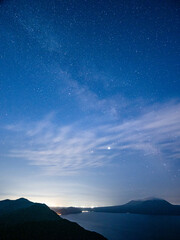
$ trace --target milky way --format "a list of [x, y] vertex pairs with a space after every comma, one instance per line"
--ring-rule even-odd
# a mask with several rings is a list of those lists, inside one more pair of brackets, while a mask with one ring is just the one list
[[122, 1], [109, 0], [103, 1], [89, 1], [81, 0], [61, 1], [55, 0], [44, 2], [43, 0], [31, 1], [19, 0], [0, 1], [1, 42], [0, 50], [0, 198], [16, 198], [22, 196], [52, 205], [72, 205], [81, 206], [121, 204], [131, 199], [147, 197], [162, 197], [173, 203], [180, 203], [179, 187], [180, 173], [180, 108], [179, 55], [178, 57], [180, 15], [177, 1]]

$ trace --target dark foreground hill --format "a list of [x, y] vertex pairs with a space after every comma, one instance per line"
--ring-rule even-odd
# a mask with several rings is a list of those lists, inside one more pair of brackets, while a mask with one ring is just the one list
[[[0, 201], [0, 240], [62, 240], [105, 240], [105, 238], [99, 234], [94, 232], [88, 231], [81, 227], [77, 224], [61, 218], [53, 211], [43, 204], [33, 203], [25, 199], [20, 199], [12, 202], [10, 200]], [[20, 201], [22, 204], [21, 206]]]
[[0, 215], [3, 215], [1, 214], [12, 212], [12, 211], [24, 208], [32, 206], [34, 203], [24, 198], [19, 198], [21, 199], [13, 200], [8, 200], [10, 199], [0, 201]]
[[148, 200], [143, 200], [131, 201], [126, 204], [117, 206], [101, 207], [94, 208], [93, 211], [98, 212], [102, 212], [121, 213], [133, 213], [138, 214], [157, 215], [180, 215], [180, 205], [173, 205], [166, 201], [162, 199], [150, 199]]

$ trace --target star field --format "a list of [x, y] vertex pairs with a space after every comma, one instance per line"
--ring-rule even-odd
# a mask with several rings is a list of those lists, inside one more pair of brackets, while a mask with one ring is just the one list
[[173, 203], [180, 203], [179, 187], [180, 173], [180, 121], [179, 40], [180, 14], [178, 1], [133, 1], [100, 0], [96, 1], [78, 0], [63, 0], [41, 1], [10, 0], [0, 2], [0, 20], [1, 24], [0, 39], [0, 153], [0, 198], [15, 198], [24, 196], [35, 201], [45, 202], [50, 205], [78, 206], [107, 205], [121, 204], [132, 199], [155, 196], [166, 199]]

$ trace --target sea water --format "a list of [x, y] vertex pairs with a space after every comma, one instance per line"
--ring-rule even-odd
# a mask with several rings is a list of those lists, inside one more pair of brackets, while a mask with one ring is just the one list
[[62, 217], [64, 218], [77, 223], [84, 228], [88, 230], [94, 231], [99, 233], [106, 237], [109, 240], [180, 240], [180, 216], [157, 216], [134, 214], [108, 213], [86, 212], [86, 213], [75, 214], [65, 215]]

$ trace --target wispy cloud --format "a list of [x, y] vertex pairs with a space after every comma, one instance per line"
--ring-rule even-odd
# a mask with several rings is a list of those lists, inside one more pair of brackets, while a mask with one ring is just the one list
[[121, 158], [122, 153], [128, 156], [128, 154], [135, 154], [140, 151], [146, 159], [146, 155], [156, 155], [161, 159], [171, 161], [179, 159], [180, 155], [180, 102], [172, 102], [161, 105], [155, 107], [156, 110], [148, 109], [145, 113], [138, 117], [120, 123], [116, 121], [112, 123], [89, 126], [84, 122], [59, 127], [53, 120], [54, 116], [50, 115], [37, 123], [25, 124], [15, 125], [7, 126], [7, 131], [12, 131], [17, 130], [22, 132], [24, 136], [24, 144], [22, 148], [19, 146], [7, 153], [10, 157], [28, 160], [30, 164], [42, 167], [45, 172], [49, 174], [55, 174], [59, 175], [68, 174], [74, 174], [83, 169], [87, 169], [97, 167], [101, 167], [111, 163], [116, 159], [116, 164]]

